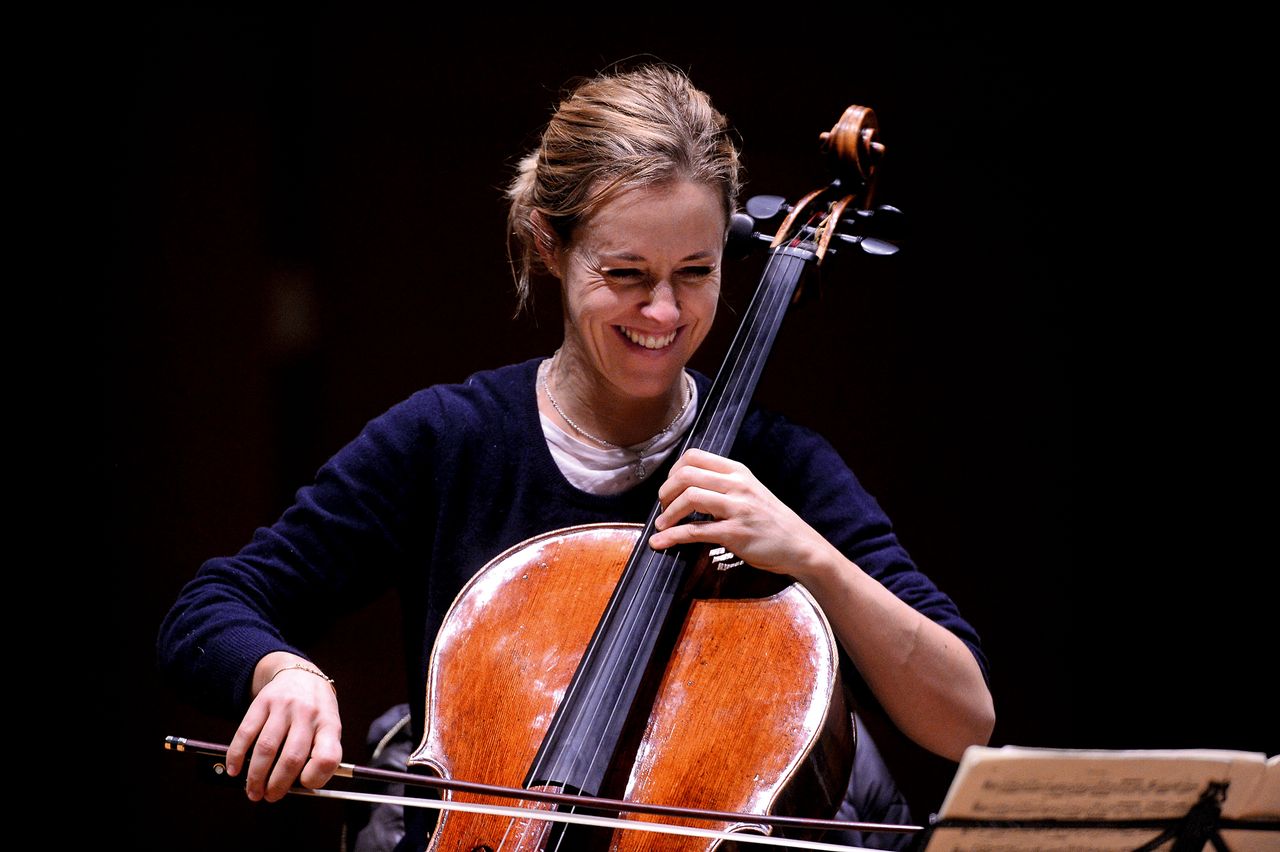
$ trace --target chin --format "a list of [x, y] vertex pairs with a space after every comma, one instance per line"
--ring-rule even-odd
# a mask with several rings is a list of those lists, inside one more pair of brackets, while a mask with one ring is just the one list
[[649, 399], [663, 396], [670, 392], [672, 386], [679, 382], [683, 367], [683, 363], [678, 367], [658, 373], [651, 373], [641, 376], [633, 375], [618, 383], [630, 397], [640, 399]]

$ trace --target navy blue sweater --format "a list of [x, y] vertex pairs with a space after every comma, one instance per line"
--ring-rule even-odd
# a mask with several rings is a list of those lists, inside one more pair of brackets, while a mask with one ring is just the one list
[[[318, 472], [315, 483], [298, 491], [296, 503], [271, 527], [261, 528], [236, 556], [208, 560], [183, 591], [161, 627], [158, 650], [162, 671], [183, 694], [208, 711], [239, 718], [248, 706], [254, 665], [266, 653], [282, 649], [296, 653], [336, 616], [364, 605], [391, 585], [399, 587], [405, 624], [408, 687], [415, 731], [420, 732], [427, 659], [442, 618], [466, 581], [492, 557], [536, 534], [573, 525], [600, 522], [644, 522], [674, 457], [642, 484], [621, 495], [599, 496], [579, 491], [564, 478], [550, 455], [538, 417], [535, 381], [539, 359], [473, 375], [464, 384], [435, 386], [419, 392], [375, 419]], [[745, 463], [767, 487], [857, 564], [918, 611], [951, 630], [972, 649], [985, 674], [987, 665], [974, 630], [962, 619], [952, 601], [915, 567], [892, 531], [888, 518], [828, 443], [817, 434], [757, 408], [746, 417], [731, 456]], [[709, 379], [697, 375], [701, 400], [707, 398]]]

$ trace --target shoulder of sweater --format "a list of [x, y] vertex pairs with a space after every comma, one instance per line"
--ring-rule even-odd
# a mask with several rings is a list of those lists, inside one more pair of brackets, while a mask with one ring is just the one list
[[[317, 479], [400, 481], [431, 481], [442, 468], [437, 464], [446, 459], [451, 470], [464, 459], [474, 460], [477, 453], [500, 453], [510, 446], [528, 443], [513, 441], [513, 432], [528, 432], [531, 413], [522, 409], [521, 400], [532, 399], [537, 360], [475, 373], [462, 382], [432, 385], [416, 392], [367, 422], [357, 435], [324, 464]], [[423, 476], [426, 470], [434, 471], [430, 476]]]

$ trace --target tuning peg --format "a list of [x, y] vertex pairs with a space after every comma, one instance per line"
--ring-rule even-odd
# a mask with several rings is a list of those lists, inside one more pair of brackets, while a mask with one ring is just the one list
[[754, 243], [755, 223], [751, 216], [743, 213], [734, 213], [730, 220], [725, 249], [725, 255], [732, 259], [740, 259], [746, 257]]
[[760, 195], [751, 197], [746, 203], [746, 212], [756, 221], [766, 221], [773, 218], [783, 211], [789, 212], [790, 208], [786, 203], [786, 199], [782, 196], [770, 195]]
[[864, 236], [874, 235], [879, 238], [889, 240], [903, 238], [906, 228], [906, 215], [899, 209], [889, 205], [881, 205], [869, 210], [854, 210], [851, 215], [843, 216], [842, 222]]
[[900, 209], [890, 205], [878, 205], [874, 210], [874, 220], [877, 226], [876, 230], [883, 235], [894, 234], [901, 234], [905, 229], [907, 222], [905, 214]]
[[880, 256], [892, 256], [900, 251], [899, 247], [886, 241], [874, 238], [866, 237], [860, 241], [859, 246], [864, 253]]
[[881, 239], [874, 238], [857, 235], [837, 234], [836, 236], [841, 242], [859, 247], [864, 253], [877, 256], [890, 256], [900, 252], [900, 247]]

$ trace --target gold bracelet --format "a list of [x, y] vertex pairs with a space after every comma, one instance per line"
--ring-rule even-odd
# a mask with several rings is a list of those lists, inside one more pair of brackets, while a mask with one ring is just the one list
[[336, 683], [333, 679], [314, 667], [299, 663], [300, 664], [293, 664], [283, 667], [276, 672], [268, 682], [272, 681], [281, 673], [288, 670], [295, 669], [301, 670], [317, 676], [327, 681], [333, 690], [335, 695], [337, 694]]

